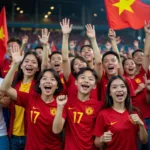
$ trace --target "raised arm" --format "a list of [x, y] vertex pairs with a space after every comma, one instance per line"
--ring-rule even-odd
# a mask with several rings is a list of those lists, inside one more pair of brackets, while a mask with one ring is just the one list
[[86, 31], [87, 35], [90, 39], [92, 46], [94, 54], [96, 66], [96, 72], [98, 73], [99, 79], [100, 80], [102, 76], [103, 71], [102, 66], [102, 58], [101, 60], [102, 57], [96, 40], [95, 26], [93, 24], [93, 28], [91, 24], [87, 24], [86, 27]]
[[70, 63], [68, 53], [69, 55], [68, 44], [69, 35], [72, 29], [72, 25], [70, 25], [70, 20], [65, 18], [65, 19], [62, 20], [62, 22], [60, 22], [60, 24], [62, 31], [63, 35], [62, 46], [62, 52], [63, 66], [63, 70], [65, 79], [68, 80], [69, 76], [71, 72]]
[[20, 51], [22, 55], [22, 53], [23, 53], [27, 45], [28, 41], [28, 36], [26, 35], [25, 34], [22, 38], [22, 43]]
[[50, 47], [48, 42], [50, 34], [51, 33], [47, 31], [49, 30], [45, 28], [46, 29], [42, 29], [41, 32], [41, 36], [38, 35], [39, 40], [40, 42], [43, 46], [43, 52], [42, 59], [41, 70], [42, 70], [46, 69], [50, 67], [48, 60], [49, 60], [48, 57], [48, 56], [50, 53], [51, 52]]
[[110, 38], [112, 45], [112, 47], [113, 51], [117, 53], [119, 57], [119, 66], [120, 64], [119, 73], [121, 75], [123, 75], [124, 72], [121, 60], [120, 55], [120, 53], [117, 46], [116, 38], [116, 34], [114, 30], [113, 29], [109, 29], [108, 36]]
[[145, 36], [144, 51], [144, 56], [143, 63], [143, 67], [147, 73], [148, 69], [148, 68], [150, 64], [150, 59], [149, 61], [150, 53], [150, 20], [147, 24], [146, 22], [144, 28], [145, 32]]
[[12, 83], [15, 73], [17, 70], [20, 63], [23, 59], [23, 55], [20, 54], [20, 51], [19, 46], [15, 45], [14, 47], [14, 44], [11, 50], [12, 56], [12, 62], [11, 67], [4, 79], [0, 88], [1, 91], [6, 93], [7, 95], [8, 96], [14, 100], [18, 99], [17, 98], [17, 93], [15, 89], [11, 87]]
[[55, 117], [53, 123], [52, 130], [55, 134], [59, 134], [62, 130], [65, 122], [65, 119], [61, 116], [63, 115], [63, 111], [64, 107], [67, 102], [67, 96], [65, 95], [62, 95], [58, 96], [56, 100], [57, 102], [57, 109]]

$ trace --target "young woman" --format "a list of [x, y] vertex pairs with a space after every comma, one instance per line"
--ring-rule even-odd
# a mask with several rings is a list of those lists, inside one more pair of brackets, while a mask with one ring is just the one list
[[97, 75], [95, 71], [89, 68], [84, 68], [79, 71], [79, 72], [76, 77], [76, 84], [78, 89], [77, 94], [78, 95], [73, 95], [70, 99], [69, 96], [67, 101], [67, 96], [63, 95], [58, 96], [57, 99], [57, 110], [56, 115], [54, 119], [53, 126], [53, 131], [56, 135], [62, 131], [64, 124], [66, 125], [65, 136], [65, 150], [96, 150], [96, 148], [94, 145], [93, 129], [95, 122], [96, 116], [100, 109], [100, 105], [99, 101], [95, 100], [94, 100], [90, 97], [90, 93], [95, 87], [96, 89], [96, 83], [98, 79]]
[[[11, 74], [9, 80], [9, 86], [11, 86], [12, 82], [13, 78], [14, 79], [13, 86], [17, 91], [19, 91], [24, 92], [29, 94], [33, 92], [34, 91], [33, 86], [35, 85], [35, 81], [40, 71], [41, 63], [41, 62], [36, 52], [32, 52], [30, 51], [26, 53], [24, 57], [23, 56], [21, 57], [19, 53], [20, 53], [20, 50], [18, 46], [13, 45], [12, 48], [12, 57], [13, 61], [20, 61], [20, 56], [22, 60], [18, 68], [12, 63], [10, 72], [8, 73]], [[10, 146], [12, 150], [18, 149], [19, 150], [23, 150], [25, 146], [26, 140], [27, 122], [28, 124], [27, 115], [27, 111], [22, 107], [14, 104], [16, 103], [12, 102], [10, 106], [11, 113], [10, 124], [9, 132], [10, 140]], [[15, 78], [14, 77], [13, 74], [16, 73]], [[16, 72], [17, 70], [17, 74]]]
[[9, 83], [9, 79], [14, 75], [15, 71], [16, 70], [21, 59], [22, 59], [17, 52], [13, 52], [13, 63], [10, 70], [6, 76], [2, 84], [1, 90], [6, 92], [7, 95], [14, 100], [16, 105], [18, 105], [22, 107], [27, 111], [28, 127], [27, 136], [27, 140], [25, 148], [27, 150], [31, 150], [35, 149], [42, 150], [48, 149], [46, 150], [61, 150], [61, 139], [59, 135], [53, 134], [52, 129], [52, 125], [53, 119], [55, 115], [57, 106], [54, 96], [55, 95], [59, 94], [62, 88], [62, 85], [59, 77], [56, 72], [51, 69], [44, 70], [40, 75], [39, 78], [36, 83], [36, 92], [28, 93], [17, 90], [11, 87]]
[[132, 149], [133, 150], [137, 150], [137, 138], [138, 136], [142, 143], [146, 143], [148, 138], [148, 135], [143, 122], [140, 118], [138, 114], [137, 110], [132, 107], [130, 96], [130, 91], [127, 84], [126, 80], [120, 76], [113, 76], [110, 80], [107, 86], [106, 99], [105, 103], [104, 108], [103, 110], [99, 112], [96, 123], [94, 131], [94, 135], [96, 136], [95, 140], [95, 144], [96, 146], [102, 148], [104, 145], [106, 150], [128, 150]]

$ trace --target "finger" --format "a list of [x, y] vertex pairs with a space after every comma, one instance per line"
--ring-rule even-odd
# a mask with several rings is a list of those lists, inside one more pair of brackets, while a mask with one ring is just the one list
[[69, 27], [70, 23], [70, 19], [67, 20], [67, 24]]
[[62, 29], [63, 24], [62, 26], [62, 22], [60, 22], [60, 25]]
[[38, 35], [39, 40], [41, 41], [41, 36]]
[[72, 25], [71, 23], [70, 28], [72, 31], [73, 24]]
[[93, 25], [93, 29], [95, 32], [95, 25]]

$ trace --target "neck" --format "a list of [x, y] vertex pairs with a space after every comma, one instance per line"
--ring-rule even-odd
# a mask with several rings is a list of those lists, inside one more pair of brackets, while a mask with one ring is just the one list
[[34, 78], [34, 76], [29, 77], [25, 75], [24, 76], [22, 83], [26, 84], [32, 82], [32, 81]]
[[88, 66], [92, 69], [94, 69], [94, 65], [93, 60], [89, 62], [88, 61]]
[[134, 79], [135, 77], [134, 73], [133, 75], [128, 75], [130, 74], [126, 75], [131, 79]]
[[140, 71], [142, 66], [140, 65], [136, 65], [136, 73], [137, 75]]
[[112, 108], [118, 112], [124, 112], [126, 108], [125, 107], [124, 101], [123, 103], [114, 103], [112, 107]]
[[109, 75], [107, 74], [108, 79], [109, 79], [114, 76], [115, 76], [119, 75], [117, 73], [114, 75]]
[[85, 95], [79, 92], [78, 91], [78, 95], [77, 96], [79, 100], [83, 102], [89, 100], [90, 98], [90, 94]]
[[60, 71], [57, 72], [59, 75], [63, 73], [61, 69]]
[[42, 100], [46, 103], [50, 103], [54, 101], [53, 95], [51, 95], [47, 96], [42, 94], [41, 96]]

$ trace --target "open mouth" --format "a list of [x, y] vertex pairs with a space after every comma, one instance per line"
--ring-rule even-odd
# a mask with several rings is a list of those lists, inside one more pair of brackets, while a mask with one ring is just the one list
[[88, 90], [90, 86], [88, 85], [81, 85], [84, 90]]
[[32, 72], [33, 70], [33, 68], [27, 68], [25, 69], [29, 72]]
[[115, 68], [112, 66], [108, 66], [108, 70], [111, 71]]
[[133, 68], [130, 68], [128, 69], [130, 72], [134, 70]]
[[45, 85], [44, 88], [47, 93], [49, 93], [52, 87], [47, 85]]
[[60, 64], [55, 64], [54, 66], [55, 68], [59, 68], [60, 66]]
[[119, 100], [122, 100], [124, 96], [124, 94], [118, 94], [116, 95]]

